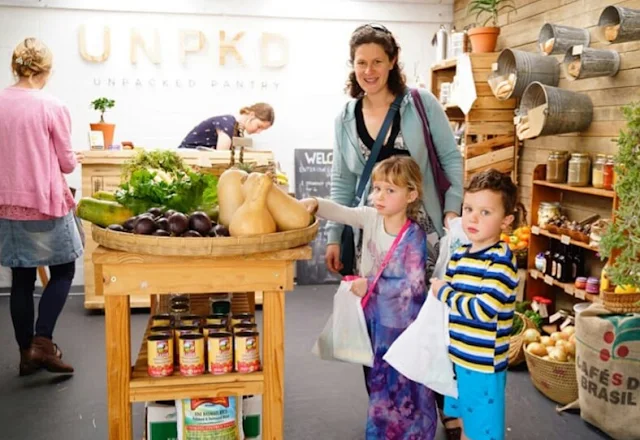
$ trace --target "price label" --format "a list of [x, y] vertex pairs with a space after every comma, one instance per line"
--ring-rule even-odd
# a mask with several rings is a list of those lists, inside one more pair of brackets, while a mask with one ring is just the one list
[[565, 292], [568, 294], [573, 296], [575, 293], [575, 288], [574, 286], [570, 284], [566, 284], [565, 287]]
[[209, 167], [211, 164], [211, 162], [210, 158], [209, 158], [204, 155], [198, 155], [197, 161], [197, 165], [203, 167]]
[[550, 317], [549, 318], [549, 323], [553, 323], [559, 320], [564, 318], [565, 316], [564, 314], [560, 312], [557, 312]]
[[560, 330], [562, 330], [566, 327], [572, 324], [572, 319], [569, 317], [566, 318], [564, 322], [559, 326]]
[[576, 298], [584, 300], [586, 297], [586, 291], [579, 289], [575, 289], [575, 296]]
[[539, 235], [540, 233], [540, 228], [537, 226], [532, 226], [531, 229], [531, 233], [535, 235]]
[[544, 278], [544, 282], [549, 285], [553, 285], [554, 283], [553, 284], [554, 279], [549, 275], [545, 275]]
[[566, 245], [570, 245], [571, 244], [571, 240], [570, 236], [564, 235], [562, 235], [561, 238], [561, 242]]
[[492, 63], [492, 71], [494, 72], [498, 71], [498, 63]]
[[534, 312], [539, 312], [540, 308], [540, 307], [537, 301], [533, 301], [531, 304], [531, 307]]
[[538, 272], [535, 270], [531, 270], [530, 274], [533, 279], [537, 279], [538, 277]]
[[572, 55], [574, 56], [581, 55], [583, 51], [583, 45], [572, 46]]

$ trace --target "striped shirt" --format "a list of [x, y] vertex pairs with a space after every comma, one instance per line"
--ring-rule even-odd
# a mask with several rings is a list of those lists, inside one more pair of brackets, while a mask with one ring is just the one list
[[518, 284], [516, 260], [506, 243], [499, 242], [489, 248], [476, 252], [469, 252], [471, 245], [462, 246], [454, 252], [448, 265], [445, 278], [446, 283], [438, 293], [438, 299], [451, 307], [449, 326], [450, 336], [449, 354], [454, 363], [469, 369], [487, 373], [503, 371], [507, 368], [509, 342], [515, 306], [515, 290]]

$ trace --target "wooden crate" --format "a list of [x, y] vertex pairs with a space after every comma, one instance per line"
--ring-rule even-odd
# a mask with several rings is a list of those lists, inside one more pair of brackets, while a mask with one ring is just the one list
[[[498, 52], [483, 54], [465, 54], [470, 57], [477, 98], [473, 104], [469, 113], [465, 115], [455, 104], [449, 104], [445, 106], [445, 110], [450, 120], [454, 122], [461, 122], [465, 124], [464, 142], [465, 146], [463, 151], [464, 165], [464, 179], [465, 183], [476, 173], [491, 168], [495, 168], [506, 173], [511, 173], [514, 182], [518, 181], [517, 168], [519, 144], [516, 137], [513, 123], [514, 111], [518, 102], [514, 99], [501, 101], [494, 97], [487, 80], [491, 72], [492, 64], [497, 62]], [[450, 59], [432, 66], [431, 73], [431, 84], [432, 92], [439, 100], [440, 94], [440, 85], [444, 82], [452, 82], [457, 72], [457, 59]]]
[[[82, 196], [89, 196], [98, 190], [113, 191], [121, 184], [122, 165], [137, 154], [136, 150], [108, 151], [83, 151], [84, 157], [81, 161], [82, 167], [81, 175], [82, 183]], [[95, 294], [95, 279], [92, 255], [97, 246], [91, 236], [91, 224], [83, 221], [86, 239], [86, 244], [83, 259], [84, 267], [85, 309], [104, 309], [104, 297]], [[229, 163], [231, 155], [230, 151], [216, 151], [206, 152], [189, 149], [176, 150], [184, 159], [188, 165], [203, 168], [214, 168], [220, 172], [224, 170], [223, 165]], [[269, 151], [252, 151], [244, 150], [244, 161], [264, 167], [274, 163], [273, 153]], [[148, 308], [150, 305], [148, 296], [142, 296], [132, 295], [130, 299], [131, 308]], [[239, 149], [235, 153], [235, 160], [239, 160]]]

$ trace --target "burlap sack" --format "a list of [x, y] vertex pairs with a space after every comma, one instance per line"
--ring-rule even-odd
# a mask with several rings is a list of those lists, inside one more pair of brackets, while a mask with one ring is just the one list
[[579, 388], [579, 401], [582, 418], [618, 440], [640, 440], [640, 314], [614, 315], [601, 306], [594, 304], [577, 316], [576, 323], [576, 365]]

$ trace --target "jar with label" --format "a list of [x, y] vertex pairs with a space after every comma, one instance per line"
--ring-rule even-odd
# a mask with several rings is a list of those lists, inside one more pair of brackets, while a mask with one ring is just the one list
[[614, 165], [615, 165], [613, 156], [607, 156], [607, 160], [604, 166], [603, 175], [603, 185], [604, 189], [609, 190], [613, 190], [614, 180]]
[[604, 188], [604, 171], [605, 165], [607, 161], [606, 155], [602, 154], [598, 154], [592, 168], [592, 184], [594, 188], [600, 188], [598, 189]]
[[556, 202], [541, 202], [538, 209], [538, 227], [545, 228], [550, 221], [554, 218], [560, 216], [560, 203]]
[[566, 183], [567, 179], [568, 153], [565, 151], [554, 151], [549, 154], [547, 161], [546, 180], [552, 183]]
[[589, 185], [591, 176], [591, 161], [588, 154], [580, 153], [572, 153], [568, 168], [568, 178], [567, 183], [571, 186], [581, 187]]

